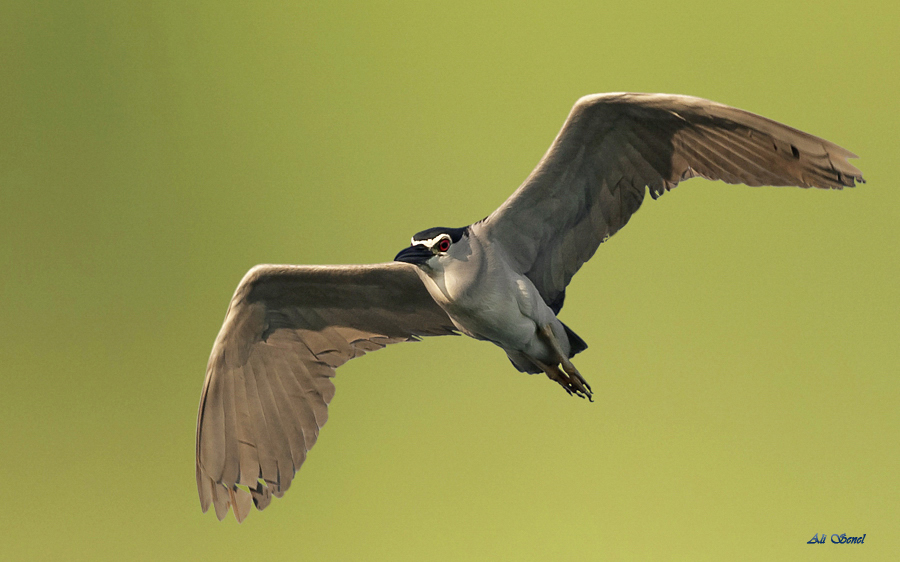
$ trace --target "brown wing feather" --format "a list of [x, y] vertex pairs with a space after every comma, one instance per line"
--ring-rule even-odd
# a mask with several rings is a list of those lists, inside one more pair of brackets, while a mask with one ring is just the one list
[[421, 336], [454, 334], [454, 327], [444, 312], [433, 302], [410, 264], [393, 263], [368, 266], [258, 266], [249, 271], [237, 288], [210, 356], [198, 414], [196, 457], [197, 486], [204, 513], [212, 504], [220, 521], [232, 508], [239, 522], [247, 516], [252, 502], [260, 510], [287, 491], [295, 474], [305, 460], [327, 418], [327, 406], [335, 392], [331, 380], [337, 367], [349, 360], [392, 343], [414, 340]]
[[675, 187], [680, 181], [697, 176], [754, 186], [771, 185], [842, 189], [863, 181], [861, 172], [847, 161], [857, 156], [833, 143], [760, 116], [700, 98], [659, 94], [605, 94], [584, 97], [577, 102], [552, 145], [526, 182], [499, 208], [475, 228], [516, 251], [510, 256], [515, 266], [535, 283], [548, 304], [557, 302], [574, 273], [593, 255], [599, 244], [622, 228], [641, 205], [647, 187], [654, 198]]

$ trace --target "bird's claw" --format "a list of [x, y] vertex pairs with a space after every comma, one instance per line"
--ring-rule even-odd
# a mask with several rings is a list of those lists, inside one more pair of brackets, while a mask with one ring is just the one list
[[570, 372], [567, 369], [561, 370], [558, 365], [540, 365], [547, 375], [549, 379], [556, 382], [571, 396], [577, 396], [581, 398], [587, 399], [592, 403], [592, 392], [590, 387], [577, 370]]
[[563, 369], [568, 376], [570, 380], [577, 387], [580, 392], [579, 396], [587, 399], [592, 402], [592, 390], [590, 386], [584, 378], [571, 362], [567, 360], [562, 365]]

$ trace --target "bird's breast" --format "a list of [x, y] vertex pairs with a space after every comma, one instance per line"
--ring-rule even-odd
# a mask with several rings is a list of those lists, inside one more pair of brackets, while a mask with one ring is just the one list
[[448, 265], [440, 271], [421, 275], [428, 290], [438, 305], [443, 308], [460, 331], [476, 339], [489, 340], [507, 350], [523, 350], [531, 347], [536, 336], [536, 327], [539, 322], [548, 323], [556, 317], [544, 303], [533, 284], [525, 277], [512, 271], [502, 263], [485, 259], [475, 264], [473, 260]]

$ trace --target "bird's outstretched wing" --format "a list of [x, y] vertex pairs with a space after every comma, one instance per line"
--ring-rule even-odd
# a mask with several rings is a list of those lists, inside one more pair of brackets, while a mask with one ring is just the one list
[[675, 187], [679, 181], [696, 176], [755, 186], [770, 185], [842, 189], [863, 181], [861, 172], [847, 161], [856, 155], [830, 142], [760, 116], [700, 98], [675, 95], [621, 93], [586, 96], [576, 103], [560, 132], [535, 170], [509, 199], [479, 225], [488, 238], [516, 251], [509, 253], [514, 266], [535, 284], [548, 304], [557, 311], [562, 304], [565, 288], [578, 269], [594, 254], [599, 244], [622, 228], [641, 205], [647, 187], [654, 198]]
[[337, 367], [349, 360], [392, 343], [415, 340], [422, 336], [454, 334], [453, 323], [429, 295], [412, 266], [401, 262], [365, 266], [258, 266], [250, 270], [238, 286], [211, 354], [199, 406], [196, 443], [196, 478], [203, 512], [212, 504], [220, 521], [232, 507], [239, 522], [249, 513], [251, 501], [261, 510], [269, 504], [272, 495], [280, 498], [290, 485], [327, 418], [327, 406], [335, 393], [331, 380]]

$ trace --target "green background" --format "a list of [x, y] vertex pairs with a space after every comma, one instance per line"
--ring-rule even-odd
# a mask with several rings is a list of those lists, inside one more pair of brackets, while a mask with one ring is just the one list
[[[3, 2], [0, 6], [0, 477], [0, 552], [11, 559], [138, 560], [238, 558], [301, 560], [566, 559], [769, 560], [888, 559], [900, 550], [900, 291], [900, 193], [895, 182], [900, 144], [898, 2], [849, 2], [493, 3], [218, 2]], [[570, 398], [544, 377], [519, 375], [495, 346], [461, 337], [398, 345], [346, 365], [338, 374], [330, 422], [287, 496], [240, 524], [200, 512], [194, 480], [194, 420], [208, 354], [235, 285], [257, 263], [369, 263], [389, 260], [421, 228], [470, 224], [498, 206], [535, 166], [578, 96], [605, 91], [661, 91], [706, 97], [753, 111], [832, 140], [859, 154], [868, 185], [840, 192], [731, 186], [694, 179], [644, 208], [574, 277], [561, 318], [591, 345], [575, 362], [596, 390], [596, 404]], [[867, 535], [865, 545], [806, 545], [815, 533]]]

